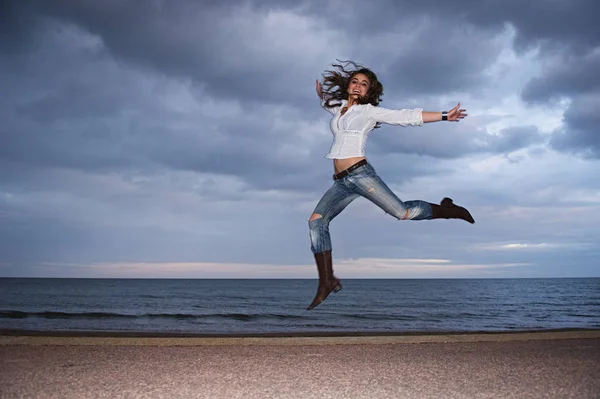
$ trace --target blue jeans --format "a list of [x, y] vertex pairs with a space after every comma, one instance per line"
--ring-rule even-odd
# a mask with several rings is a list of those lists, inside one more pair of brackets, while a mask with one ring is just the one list
[[314, 254], [332, 250], [329, 232], [329, 223], [353, 201], [360, 196], [368, 199], [387, 213], [400, 220], [420, 220], [433, 218], [431, 205], [427, 202], [419, 200], [401, 201], [377, 174], [375, 170], [369, 163], [357, 168], [341, 179], [335, 180], [333, 186], [326, 192], [318, 203], [313, 213], [322, 216], [309, 222], [311, 249]]

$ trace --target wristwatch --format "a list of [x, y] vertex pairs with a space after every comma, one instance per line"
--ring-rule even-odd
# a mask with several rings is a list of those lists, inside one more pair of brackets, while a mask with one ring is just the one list
[[442, 114], [442, 120], [444, 121], [448, 120], [447, 113], [447, 111], [443, 111]]

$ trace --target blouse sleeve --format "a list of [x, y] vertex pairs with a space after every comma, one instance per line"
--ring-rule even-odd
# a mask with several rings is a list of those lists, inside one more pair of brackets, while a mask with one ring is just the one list
[[373, 106], [369, 104], [367, 111], [367, 116], [375, 122], [393, 125], [408, 126], [423, 126], [423, 121], [422, 114], [423, 110], [422, 108], [394, 110]]

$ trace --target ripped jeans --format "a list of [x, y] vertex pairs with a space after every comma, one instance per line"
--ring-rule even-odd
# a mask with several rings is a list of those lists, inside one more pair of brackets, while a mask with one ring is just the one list
[[332, 250], [329, 232], [329, 223], [353, 201], [360, 196], [364, 197], [378, 206], [388, 214], [400, 220], [420, 220], [433, 218], [431, 205], [427, 202], [419, 200], [401, 201], [377, 174], [375, 170], [369, 163], [357, 168], [341, 179], [335, 180], [333, 186], [326, 192], [318, 203], [313, 213], [322, 216], [309, 222], [311, 249], [314, 254]]

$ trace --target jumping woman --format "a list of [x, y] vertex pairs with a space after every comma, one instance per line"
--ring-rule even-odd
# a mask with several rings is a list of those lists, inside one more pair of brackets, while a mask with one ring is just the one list
[[334, 276], [332, 262], [332, 248], [329, 231], [329, 223], [355, 199], [360, 196], [364, 197], [398, 220], [461, 219], [474, 224], [474, 220], [467, 209], [454, 204], [450, 198], [444, 198], [439, 205], [419, 200], [403, 201], [383, 182], [365, 156], [366, 141], [370, 132], [382, 124], [406, 126], [420, 126], [424, 123], [443, 121], [458, 121], [466, 117], [465, 109], [460, 109], [460, 103], [448, 112], [427, 112], [420, 108], [395, 110], [378, 107], [384, 90], [375, 73], [349, 60], [343, 64], [332, 64], [337, 70], [325, 71], [323, 84], [316, 80], [316, 90], [321, 102], [322, 107], [333, 115], [330, 125], [333, 136], [333, 143], [326, 158], [333, 159], [334, 169], [333, 184], [320, 199], [309, 220], [311, 248], [316, 262], [319, 278], [318, 292], [307, 310], [312, 309], [324, 301], [332, 291], [338, 292], [342, 287], [340, 280]]

